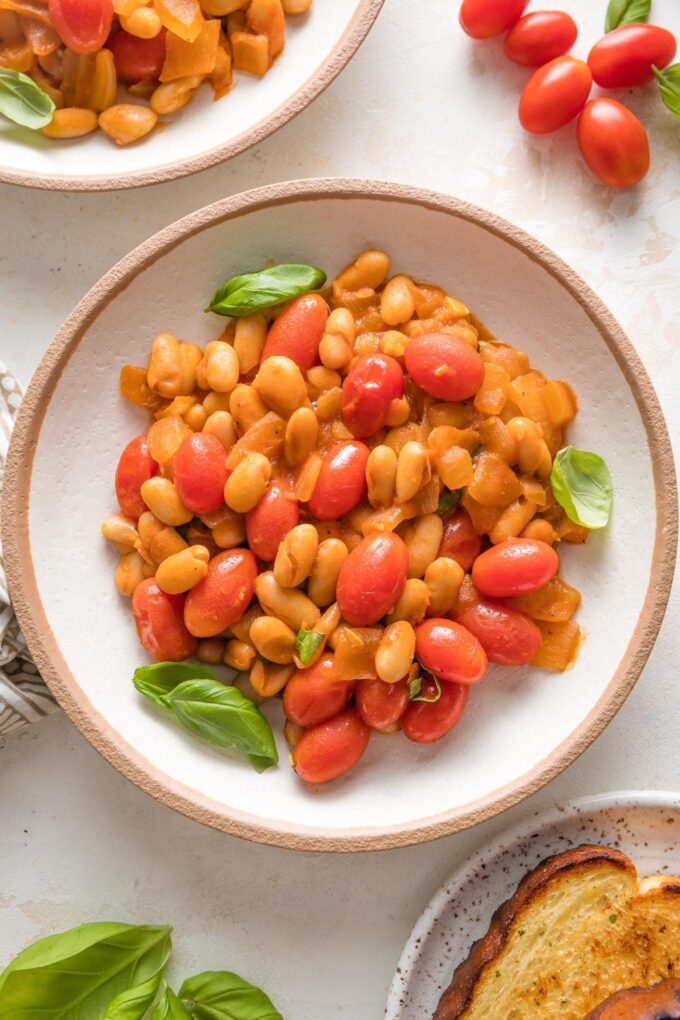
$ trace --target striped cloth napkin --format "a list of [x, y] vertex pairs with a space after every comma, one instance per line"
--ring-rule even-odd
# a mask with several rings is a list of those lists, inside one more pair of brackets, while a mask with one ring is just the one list
[[[2, 546], [0, 541], [0, 737], [56, 710], [56, 703], [44, 684], [30, 656], [13, 611], [9, 596], [2, 555]], [[0, 360], [0, 493], [4, 479], [4, 470], [10, 434], [21, 401], [22, 393], [20, 385], [4, 364]]]

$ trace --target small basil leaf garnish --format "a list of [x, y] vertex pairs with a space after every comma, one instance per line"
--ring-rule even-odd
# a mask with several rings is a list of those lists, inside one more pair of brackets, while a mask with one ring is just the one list
[[651, 0], [610, 0], [606, 14], [605, 27], [605, 32], [609, 33], [615, 29], [627, 24], [647, 22], [651, 11]]
[[652, 65], [652, 69], [658, 84], [661, 97], [665, 105], [674, 115], [678, 119], [680, 119], [680, 64], [676, 64], [661, 70]]
[[165, 703], [185, 730], [214, 747], [238, 751], [247, 755], [257, 771], [263, 771], [278, 762], [278, 754], [272, 731], [269, 723], [256, 705], [245, 697], [237, 688], [225, 685], [214, 679], [190, 679], [179, 684], [165, 696]]
[[235, 974], [224, 971], [208, 971], [189, 978], [182, 985], [179, 991], [179, 997], [185, 1004], [194, 1020], [283, 1020], [281, 1015], [263, 991], [247, 982]]
[[458, 506], [464, 489], [459, 489], [452, 491], [445, 491], [440, 495], [436, 512], [442, 516]]
[[234, 277], [216, 291], [205, 311], [232, 317], [245, 317], [261, 310], [271, 308], [323, 286], [326, 280], [326, 275], [323, 271], [304, 264], [280, 264], [257, 272]]
[[17, 124], [36, 130], [45, 126], [51, 122], [56, 106], [49, 95], [45, 92], [26, 74], [0, 66], [0, 114]]
[[313, 631], [302, 629], [298, 632], [296, 639], [296, 648], [300, 661], [305, 665], [309, 664], [314, 654], [317, 650], [324, 640], [324, 635], [320, 633]]
[[609, 469], [604, 461], [599, 455], [569, 446], [559, 451], [554, 460], [550, 480], [554, 496], [571, 521], [583, 527], [594, 530], [606, 527], [609, 521], [613, 497], [612, 483]]
[[174, 993], [171, 988], [166, 987], [161, 998], [154, 1008], [149, 1020], [192, 1020], [191, 1015], [187, 1009]]
[[205, 665], [194, 663], [161, 662], [146, 666], [137, 668], [133, 676], [132, 681], [136, 689], [148, 699], [160, 707], [170, 710], [164, 698], [183, 681], [204, 679], [217, 680], [214, 671]]
[[424, 677], [418, 677], [409, 682], [409, 701], [416, 702], [423, 702], [432, 704], [438, 702], [441, 697], [442, 691], [439, 680], [432, 674], [431, 678], [434, 682], [436, 690], [434, 697], [428, 697], [422, 694], [422, 684]]
[[160, 972], [141, 984], [136, 985], [120, 994], [110, 1002], [103, 1015], [102, 1020], [144, 1020], [157, 997], [162, 979], [162, 973]]

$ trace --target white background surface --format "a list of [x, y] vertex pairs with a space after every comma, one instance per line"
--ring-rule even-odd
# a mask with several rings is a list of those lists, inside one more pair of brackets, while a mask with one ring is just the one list
[[[25, 383], [61, 320], [94, 281], [129, 249], [166, 223], [226, 194], [285, 178], [339, 174], [396, 179], [450, 192], [498, 212], [536, 235], [576, 268], [609, 305], [636, 345], [659, 393], [676, 446], [680, 435], [680, 127], [662, 107], [651, 86], [629, 100], [650, 127], [653, 169], [640, 189], [618, 195], [607, 192], [582, 168], [571, 127], [542, 140], [524, 136], [515, 118], [516, 96], [526, 73], [502, 61], [497, 43], [473, 44], [458, 29], [452, 0], [387, 0], [376, 26], [353, 63], [312, 107], [257, 149], [195, 178], [119, 195], [63, 195], [0, 187], [0, 355]], [[604, 735], [572, 768], [530, 802], [476, 830], [423, 847], [356, 857], [299, 855], [244, 843], [202, 828], [153, 802], [106, 765], [63, 717], [57, 716], [0, 743], [0, 966], [27, 941], [68, 925], [104, 917], [135, 921], [168, 921], [175, 925], [177, 969], [229, 967], [267, 988], [287, 1020], [378, 1020], [398, 954], [420, 910], [446, 875], [496, 830], [536, 808], [589, 793], [626, 788], [680, 788], [678, 661], [680, 657], [680, 602], [676, 591], [655, 649], [634, 693]], [[563, 0], [582, 28], [576, 53], [583, 56], [602, 28], [606, 0]], [[680, 33], [680, 13], [674, 0], [654, 0], [655, 20]]]

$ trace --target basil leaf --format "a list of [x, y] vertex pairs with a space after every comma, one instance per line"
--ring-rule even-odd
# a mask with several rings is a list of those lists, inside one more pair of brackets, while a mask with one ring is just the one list
[[150, 701], [169, 711], [165, 698], [176, 686], [185, 681], [204, 679], [217, 680], [213, 670], [205, 665], [170, 662], [161, 662], [136, 669], [132, 679], [135, 688]]
[[167, 926], [135, 926], [111, 922], [101, 922], [82, 926], [43, 939], [30, 946], [17, 956], [0, 976], [0, 1017], [5, 1020], [38, 1015], [44, 1020], [70, 1020], [74, 1017], [103, 1017], [107, 1007], [117, 996], [162, 972], [171, 952], [171, 929]]
[[326, 275], [323, 271], [304, 264], [280, 264], [257, 272], [234, 277], [216, 291], [205, 311], [232, 317], [241, 317], [248, 316], [260, 310], [270, 308], [321, 287], [326, 282]]
[[164, 699], [180, 724], [191, 734], [216, 747], [239, 751], [249, 756], [252, 764], [259, 771], [263, 771], [278, 762], [278, 754], [270, 725], [259, 709], [236, 688], [211, 679], [192, 679], [179, 684]]
[[463, 488], [457, 490], [444, 492], [440, 495], [436, 512], [440, 515], [443, 516], [453, 509], [457, 507], [463, 493]]
[[264, 992], [232, 973], [224, 971], [208, 971], [186, 979], [179, 991], [179, 996], [184, 1002], [195, 1020], [284, 1020]]
[[611, 475], [604, 460], [596, 454], [580, 450], [570, 446], [559, 451], [554, 460], [550, 480], [554, 496], [571, 521], [583, 527], [593, 530], [605, 528], [609, 521], [613, 497]]
[[160, 971], [143, 983], [135, 986], [117, 996], [108, 1006], [101, 1020], [143, 1020], [156, 999], [162, 979], [162, 973]]
[[609, 33], [613, 30], [626, 24], [647, 22], [651, 11], [651, 0], [610, 0], [607, 11], [605, 23], [605, 32]]
[[440, 700], [442, 692], [441, 686], [439, 681], [434, 675], [430, 675], [436, 687], [436, 693], [434, 697], [428, 697], [421, 694], [423, 677], [418, 677], [409, 682], [409, 700], [413, 702], [423, 702], [433, 704]]
[[676, 118], [680, 119], [680, 64], [675, 64], [661, 71], [653, 65], [652, 69], [657, 81], [662, 100], [668, 109], [673, 113]]
[[191, 1015], [183, 1004], [169, 987], [165, 987], [163, 995], [155, 1007], [151, 1015], [150, 1020], [191, 1020]]
[[306, 665], [310, 662], [314, 654], [324, 640], [324, 635], [320, 633], [308, 630], [302, 629], [298, 633], [296, 639], [296, 649], [301, 662]]
[[28, 75], [0, 66], [0, 113], [15, 123], [36, 130], [50, 123], [55, 110], [55, 105], [51, 98]]

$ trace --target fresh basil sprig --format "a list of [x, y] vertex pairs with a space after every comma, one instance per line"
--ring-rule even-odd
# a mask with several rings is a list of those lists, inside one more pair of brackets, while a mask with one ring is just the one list
[[224, 971], [208, 971], [187, 979], [180, 988], [179, 997], [187, 1007], [193, 1020], [284, 1020], [264, 992], [232, 973]]
[[615, 29], [627, 24], [647, 22], [651, 11], [652, 0], [610, 0], [605, 18], [605, 32], [609, 33]]
[[678, 119], [680, 119], [680, 64], [676, 64], [661, 70], [652, 65], [652, 69], [658, 84], [661, 97], [665, 105], [674, 115]]
[[443, 517], [450, 511], [458, 506], [464, 489], [458, 489], [453, 491], [445, 491], [440, 495], [436, 512]]
[[102, 1020], [144, 1020], [158, 995], [162, 980], [162, 974], [159, 972], [146, 981], [123, 992], [110, 1003], [103, 1015]]
[[569, 446], [559, 451], [554, 460], [550, 480], [554, 496], [567, 515], [574, 523], [592, 530], [601, 529], [607, 526], [610, 517], [613, 495], [611, 476], [607, 465], [599, 455]]
[[296, 639], [296, 648], [300, 661], [305, 665], [309, 664], [313, 656], [324, 640], [324, 635], [318, 632], [302, 629], [298, 633]]
[[[130, 989], [155, 980], [158, 985], [171, 951], [171, 929], [167, 926], [136, 926], [112, 922], [101, 922], [81, 926], [40, 940], [27, 948], [14, 959], [0, 976], [0, 1019], [39, 1015], [42, 1020], [61, 1020], [65, 1017], [109, 1017], [105, 1010]], [[135, 1013], [113, 1013], [117, 1019], [136, 1017]]]
[[210, 668], [198, 663], [161, 662], [136, 669], [132, 679], [135, 688], [148, 699], [160, 707], [170, 711], [170, 707], [167, 703], [166, 698], [180, 683], [189, 680], [207, 679], [216, 680], [215, 672]]
[[171, 988], [166, 987], [160, 999], [151, 1013], [150, 1020], [192, 1020], [191, 1015], [184, 1004], [179, 1000]]
[[45, 126], [51, 122], [55, 109], [55, 105], [50, 96], [35, 83], [27, 74], [0, 66], [0, 114], [17, 124], [36, 130]]
[[415, 678], [409, 682], [409, 701], [416, 702], [423, 702], [432, 704], [438, 702], [441, 697], [442, 691], [439, 680], [432, 674], [436, 689], [435, 697], [427, 697], [421, 694], [422, 688], [422, 684], [424, 677], [420, 676]]
[[232, 317], [244, 317], [275, 306], [321, 287], [326, 281], [326, 274], [321, 270], [305, 264], [280, 264], [257, 272], [234, 277], [216, 291], [205, 311]]

